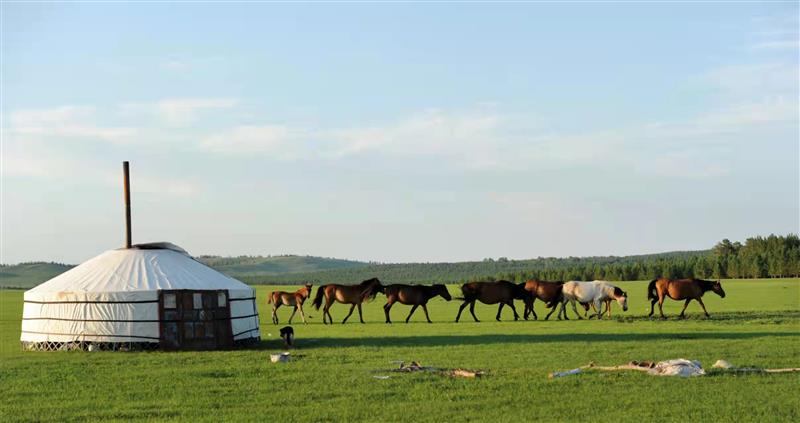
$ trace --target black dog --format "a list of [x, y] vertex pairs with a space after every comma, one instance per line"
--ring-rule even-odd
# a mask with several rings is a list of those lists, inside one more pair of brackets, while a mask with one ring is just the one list
[[284, 347], [288, 349], [293, 347], [294, 332], [292, 326], [286, 326], [280, 329], [280, 336], [284, 342]]

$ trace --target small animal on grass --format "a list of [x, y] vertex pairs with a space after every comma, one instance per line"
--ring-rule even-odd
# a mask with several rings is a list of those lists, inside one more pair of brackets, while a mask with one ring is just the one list
[[663, 302], [666, 297], [679, 301], [685, 300], [684, 305], [679, 317], [684, 318], [686, 309], [691, 300], [696, 300], [702, 307], [706, 317], [710, 317], [702, 300], [704, 293], [708, 291], [712, 291], [724, 299], [726, 295], [719, 280], [713, 281], [698, 279], [686, 279], [674, 280], [663, 278], [653, 280], [649, 283], [647, 292], [648, 298], [651, 302], [651, 310], [648, 316], [652, 316], [654, 312], [654, 306], [657, 301], [658, 303], [661, 318], [666, 318], [663, 312]]
[[514, 314], [514, 320], [519, 320], [519, 316], [512, 301], [518, 296], [518, 286], [511, 282], [502, 280], [491, 282], [472, 282], [464, 284], [461, 287], [463, 302], [460, 307], [455, 321], [459, 321], [463, 309], [469, 305], [471, 313], [475, 322], [479, 322], [474, 312], [475, 302], [479, 301], [485, 304], [501, 304], [495, 319], [500, 322], [500, 314], [502, 310], [502, 306], [507, 305], [511, 308]]
[[566, 305], [568, 301], [571, 305], [573, 310], [580, 320], [582, 318], [576, 308], [575, 302], [588, 303], [593, 303], [596, 313], [590, 317], [602, 318], [602, 305], [607, 299], [616, 300], [626, 312], [628, 308], [627, 303], [627, 293], [618, 287], [606, 281], [593, 281], [587, 282], [571, 281], [565, 283], [562, 288], [562, 301], [559, 313], [566, 317]]
[[[318, 310], [323, 307], [323, 322], [325, 325], [329, 321], [333, 325], [333, 319], [329, 311], [332, 305], [336, 301], [345, 304], [352, 304], [349, 312], [342, 322], [344, 324], [352, 314], [355, 308], [358, 307], [360, 323], [364, 323], [362, 315], [362, 302], [369, 300], [374, 299], [378, 293], [384, 293], [384, 287], [378, 278], [372, 278], [355, 285], [348, 285], [330, 284], [320, 286], [313, 301], [313, 306]], [[323, 296], [325, 300], [324, 308], [323, 305]]]
[[280, 329], [280, 336], [283, 340], [285, 349], [293, 348], [294, 344], [294, 332], [292, 326], [286, 326]]
[[296, 312], [299, 310], [300, 312], [303, 323], [307, 324], [303, 309], [303, 302], [311, 295], [312, 285], [311, 283], [306, 283], [303, 287], [292, 293], [283, 291], [273, 291], [269, 294], [267, 302], [272, 305], [272, 321], [276, 326], [279, 322], [277, 314], [277, 310], [281, 305], [292, 306], [295, 307], [288, 321], [290, 325]]
[[[534, 308], [534, 303], [536, 299], [543, 301], [548, 307], [552, 309], [545, 319], [546, 320], [558, 309], [557, 305], [561, 303], [562, 299], [562, 290], [563, 282], [555, 282], [535, 280], [527, 280], [524, 285], [524, 289], [531, 293], [530, 307], [525, 309], [525, 315], [532, 313], [535, 320], [539, 320]], [[560, 312], [557, 319], [561, 319]]]
[[391, 323], [390, 315], [390, 311], [394, 303], [398, 302], [405, 305], [413, 305], [405, 321], [407, 323], [417, 308], [421, 306], [425, 314], [426, 319], [428, 323], [432, 323], [429, 317], [426, 305], [429, 300], [439, 295], [447, 301], [451, 301], [451, 297], [445, 285], [437, 284], [431, 286], [417, 285], [392, 284], [385, 286], [384, 294], [387, 298], [387, 303], [383, 306], [386, 318], [386, 323]]

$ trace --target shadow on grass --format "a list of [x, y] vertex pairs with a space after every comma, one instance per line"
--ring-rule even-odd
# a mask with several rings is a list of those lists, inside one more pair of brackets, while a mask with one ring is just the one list
[[[390, 336], [349, 338], [315, 338], [299, 340], [297, 345], [302, 348], [379, 347], [385, 346], [390, 347], [451, 346], [507, 344], [522, 344], [584, 342], [628, 342], [682, 340], [744, 340], [771, 337], [794, 337], [800, 340], [800, 333], [787, 332], [687, 332], [685, 333], [634, 333], [612, 334], [573, 333], [551, 334], [502, 334], [462, 336], [458, 335], [400, 336], [394, 337]], [[262, 349], [275, 348], [276, 343], [272, 341], [263, 341], [254, 348]]]

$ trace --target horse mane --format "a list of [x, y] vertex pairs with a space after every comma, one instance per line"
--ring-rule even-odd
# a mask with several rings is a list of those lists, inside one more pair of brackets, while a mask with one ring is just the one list
[[713, 288], [714, 281], [705, 280], [701, 279], [695, 279], [695, 280], [704, 292], [707, 291], [712, 290]]
[[616, 286], [614, 286], [614, 295], [618, 297], [622, 296], [626, 296], [625, 292], [620, 288]]

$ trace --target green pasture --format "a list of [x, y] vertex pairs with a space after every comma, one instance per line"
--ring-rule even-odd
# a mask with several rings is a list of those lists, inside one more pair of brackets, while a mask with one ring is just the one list
[[[477, 305], [476, 310], [481, 323], [474, 323], [467, 310], [458, 324], [453, 323], [460, 301], [431, 300], [429, 307], [433, 324], [424, 323], [424, 314], [419, 309], [410, 324], [402, 323], [410, 307], [395, 304], [392, 325], [383, 324], [383, 296], [364, 306], [366, 324], [359, 324], [356, 312], [347, 325], [323, 326], [320, 313], [306, 303], [311, 324], [303, 325], [297, 314], [294, 324], [298, 347], [290, 364], [270, 364], [268, 355], [281, 347], [265, 299], [272, 287], [257, 286], [263, 343], [257, 348], [231, 351], [166, 353], [162, 352], [22, 352], [19, 343], [22, 291], [0, 289], [0, 421], [140, 420], [355, 421], [586, 421], [800, 421], [800, 374], [744, 375], [712, 373], [708, 376], [689, 379], [652, 377], [639, 372], [593, 373], [548, 380], [547, 372], [574, 368], [593, 361], [604, 366], [636, 360], [696, 359], [708, 369], [719, 358], [741, 366], [776, 368], [800, 366], [800, 279], [722, 281], [728, 295], [724, 300], [709, 292], [704, 299], [712, 318], [706, 320], [698, 304], [690, 305], [686, 321], [674, 318], [683, 304], [669, 300], [665, 307], [669, 320], [647, 319], [646, 282], [619, 283], [629, 292], [630, 311], [623, 314], [615, 303], [612, 321], [542, 321], [544, 306], [537, 302], [540, 321], [512, 321], [510, 310], [504, 310], [502, 323], [493, 321], [497, 306]], [[418, 361], [425, 365], [487, 370], [489, 375], [480, 379], [455, 379], [432, 374], [403, 374], [390, 372], [394, 360]], [[331, 309], [335, 319], [341, 321], [348, 309], [339, 303]], [[282, 327], [291, 312], [288, 308], [279, 310]]]

